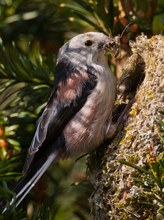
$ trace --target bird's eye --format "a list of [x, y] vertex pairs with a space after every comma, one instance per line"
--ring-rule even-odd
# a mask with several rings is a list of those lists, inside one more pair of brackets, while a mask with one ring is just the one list
[[92, 46], [93, 42], [92, 40], [87, 40], [86, 39], [85, 44], [87, 47]]

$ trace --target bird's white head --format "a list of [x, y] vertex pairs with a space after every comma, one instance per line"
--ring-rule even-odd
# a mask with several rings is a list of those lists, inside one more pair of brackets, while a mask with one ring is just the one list
[[106, 49], [110, 46], [110, 42], [109, 37], [108, 37], [102, 33], [96, 32], [89, 32], [84, 34], [80, 34], [74, 37], [61, 47], [58, 57], [58, 60], [64, 57], [66, 58], [73, 63], [78, 65], [84, 63], [88, 65], [90, 65], [93, 63], [101, 63], [99, 64], [106, 62], [106, 57], [104, 51]]

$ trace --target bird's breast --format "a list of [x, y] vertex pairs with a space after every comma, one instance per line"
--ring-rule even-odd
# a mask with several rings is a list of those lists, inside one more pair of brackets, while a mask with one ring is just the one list
[[113, 73], [108, 72], [104, 75], [99, 75], [97, 85], [89, 96], [85, 104], [81, 109], [70, 121], [67, 125], [64, 130], [64, 135], [66, 143], [66, 148], [69, 154], [76, 152], [89, 152], [100, 144], [103, 140], [105, 136], [105, 131], [106, 133], [105, 126], [107, 121], [110, 122], [112, 115], [112, 111], [115, 98], [115, 79]]

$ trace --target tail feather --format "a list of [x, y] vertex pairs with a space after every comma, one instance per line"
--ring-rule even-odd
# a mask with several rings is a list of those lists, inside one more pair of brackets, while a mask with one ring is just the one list
[[42, 166], [35, 174], [27, 183], [19, 192], [16, 196], [16, 199], [19, 199], [16, 204], [17, 207], [20, 203], [25, 197], [28, 193], [34, 186], [38, 181], [40, 178], [48, 168], [54, 160], [55, 159], [55, 155], [53, 154], [51, 155], [50, 155], [46, 162], [42, 165]]
[[16, 206], [17, 207], [29, 192], [34, 186], [40, 178], [48, 168], [55, 159], [56, 158], [58, 157], [59, 153], [60, 152], [52, 152], [48, 157], [41, 160], [41, 159], [35, 163], [33, 167], [20, 179], [13, 189], [13, 192], [15, 192], [16, 196], [12, 198], [9, 204], [9, 206], [6, 206], [3, 210], [2, 214], [8, 210], [10, 206], [12, 206], [14, 203]]

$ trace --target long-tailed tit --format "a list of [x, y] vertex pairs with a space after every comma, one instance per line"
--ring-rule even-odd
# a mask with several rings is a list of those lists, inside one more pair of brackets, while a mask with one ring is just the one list
[[109, 68], [106, 56], [105, 51], [110, 45], [110, 38], [101, 33], [95, 32], [89, 32], [87, 33], [78, 35], [73, 38], [62, 46], [59, 52], [57, 62], [55, 74], [55, 82], [54, 89], [41, 116], [33, 139], [28, 151], [27, 158], [24, 167], [24, 174], [16, 185], [13, 190], [16, 195], [12, 200], [10, 205], [14, 202], [16, 202], [16, 206], [20, 203], [31, 189], [37, 182], [53, 161], [70, 156], [76, 152], [89, 152], [96, 148], [105, 138], [110, 137], [113, 133], [111, 122], [112, 120], [112, 114], [116, 93], [116, 80], [114, 75]]

